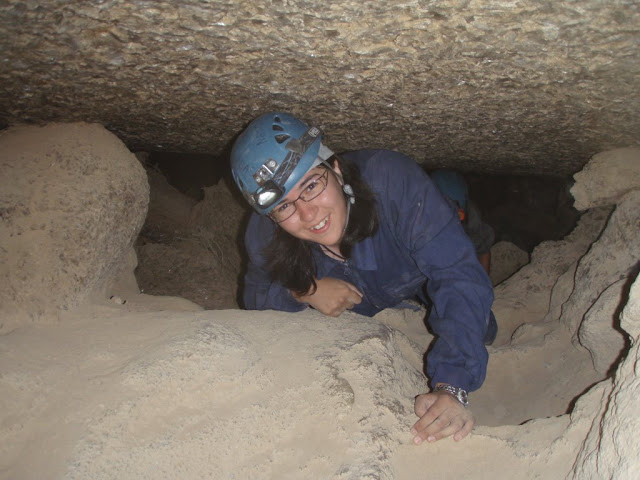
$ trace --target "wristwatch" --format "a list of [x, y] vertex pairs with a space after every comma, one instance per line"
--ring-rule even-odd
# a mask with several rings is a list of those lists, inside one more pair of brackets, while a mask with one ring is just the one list
[[467, 391], [461, 388], [454, 387], [450, 385], [446, 384], [440, 384], [435, 387], [434, 391], [444, 391], [450, 394], [456, 398], [464, 407], [467, 407], [469, 403], [468, 400], [468, 395]]

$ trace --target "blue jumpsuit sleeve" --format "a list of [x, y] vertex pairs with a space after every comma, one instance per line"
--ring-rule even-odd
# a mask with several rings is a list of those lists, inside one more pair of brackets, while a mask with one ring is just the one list
[[242, 298], [245, 308], [249, 310], [266, 310], [270, 309], [291, 312], [303, 310], [309, 306], [295, 300], [290, 291], [278, 283], [271, 280], [264, 261], [263, 250], [270, 240], [276, 227], [270, 220], [253, 213], [245, 233], [245, 245], [249, 259], [246, 273], [244, 277]]
[[388, 218], [393, 219], [398, 241], [408, 250], [417, 267], [427, 279], [426, 290], [432, 304], [429, 323], [436, 337], [435, 343], [427, 356], [427, 373], [433, 385], [439, 382], [447, 383], [471, 391], [478, 389], [485, 379], [488, 355], [484, 342], [490, 310], [493, 300], [493, 289], [489, 278], [478, 261], [474, 248], [459, 222], [457, 214], [422, 169], [412, 159], [403, 156], [390, 162], [394, 166], [385, 173], [387, 193], [385, 200]]

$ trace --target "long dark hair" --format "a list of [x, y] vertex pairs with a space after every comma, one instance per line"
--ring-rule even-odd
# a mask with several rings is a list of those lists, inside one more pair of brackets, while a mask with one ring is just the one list
[[[265, 248], [266, 264], [272, 279], [297, 294], [302, 295], [315, 293], [317, 286], [315, 280], [317, 270], [313, 255], [314, 243], [296, 238], [281, 228], [277, 228], [270, 242]], [[340, 244], [340, 251], [346, 259], [350, 258], [353, 246], [360, 241], [374, 234], [378, 227], [378, 219], [373, 192], [363, 179], [357, 165], [334, 154], [328, 161], [329, 164], [338, 163], [345, 183], [353, 188], [356, 201], [351, 208], [346, 231]]]

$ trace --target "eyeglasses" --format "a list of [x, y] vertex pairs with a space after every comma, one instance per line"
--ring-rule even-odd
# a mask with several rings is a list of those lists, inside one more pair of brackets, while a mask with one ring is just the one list
[[326, 189], [328, 182], [328, 175], [329, 171], [327, 168], [324, 173], [312, 176], [306, 183], [302, 192], [295, 200], [285, 202], [276, 206], [269, 214], [272, 219], [277, 223], [280, 223], [290, 218], [296, 211], [296, 203], [299, 199], [305, 202], [309, 202], [317, 197]]

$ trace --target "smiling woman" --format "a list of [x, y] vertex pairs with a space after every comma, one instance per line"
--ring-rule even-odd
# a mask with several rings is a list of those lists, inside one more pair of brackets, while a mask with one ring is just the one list
[[[339, 166], [333, 168], [323, 165], [312, 170], [295, 186], [290, 194], [272, 211], [272, 215], [282, 229], [294, 237], [316, 243], [340, 256], [340, 243], [347, 224], [348, 206], [349, 202], [345, 201], [339, 178]], [[278, 220], [279, 215], [284, 215], [284, 220]], [[333, 173], [329, 181], [329, 170]], [[298, 198], [294, 196], [300, 191]]]
[[238, 138], [231, 153], [232, 173], [239, 188], [255, 211], [244, 234], [249, 260], [244, 283], [243, 300], [247, 309], [297, 311], [312, 307], [326, 315], [337, 317], [347, 310], [369, 316], [410, 299], [416, 299], [431, 307], [429, 323], [437, 338], [427, 357], [427, 370], [433, 390], [416, 398], [415, 411], [420, 418], [411, 430], [415, 443], [430, 442], [452, 435], [458, 441], [470, 433], [475, 420], [467, 406], [467, 392], [478, 389], [484, 381], [488, 356], [485, 346], [495, 338], [497, 326], [491, 310], [493, 291], [488, 277], [482, 268], [454, 210], [415, 161], [397, 152], [382, 150], [365, 150], [336, 155], [323, 144], [320, 130], [286, 113], [273, 112], [257, 117]]

